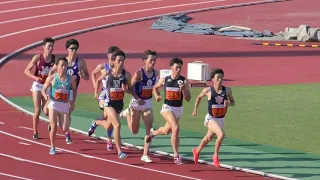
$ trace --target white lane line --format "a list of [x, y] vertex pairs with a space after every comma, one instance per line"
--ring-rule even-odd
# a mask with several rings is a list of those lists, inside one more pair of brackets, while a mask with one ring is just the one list
[[49, 7], [63, 5], [71, 4], [80, 3], [88, 2], [97, 1], [95, 0], [83, 0], [79, 1], [73, 1], [61, 3], [51, 4], [42, 5], [38, 6], [34, 6], [21, 8], [13, 9], [8, 10], [0, 11], [0, 14], [4, 13], [13, 12], [25, 10], [34, 9], [46, 7]]
[[[59, 150], [73, 154], [74, 154], [89, 158], [103, 161], [116, 164], [134, 168], [150, 171], [168, 175], [175, 176], [181, 178], [183, 178], [195, 180], [202, 180], [200, 179], [181, 175], [159, 170], [138, 166], [124, 163], [110, 160], [101, 158], [95, 156], [89, 155], [84, 154], [69, 150], [61, 148], [56, 147], [56, 150]], [[49, 145], [34, 141], [9, 133], [5, 132], [0, 130], [0, 133], [14, 138], [26, 141], [32, 143], [40, 145], [46, 147], [50, 148], [51, 146]], [[49, 157], [49, 154], [48, 155]]]
[[96, 141], [88, 140], [84, 140], [85, 142], [96, 143]]
[[27, 178], [13, 175], [5, 173], [1, 173], [0, 171], [0, 175], [14, 178], [24, 180], [33, 180], [28, 178]]
[[25, 129], [33, 131], [33, 129], [28, 127], [20, 126], [16, 127], [18, 128]]
[[154, 2], [163, 1], [161, 0], [152, 0], [150, 1], [143, 1], [127, 3], [117, 4], [103, 6], [88, 8], [79, 9], [67, 11], [53, 13], [40, 15], [27, 17], [16, 19], [9, 20], [0, 22], [0, 24], [4, 24], [8, 23], [21, 21], [26, 20], [34, 19], [38, 18], [51, 16], [65, 14], [77, 12], [92, 10], [107, 8], [123, 6], [139, 4]]
[[0, 122], [0, 124], [4, 125], [5, 123], [4, 122]]
[[96, 16], [88, 18], [79, 19], [70, 21], [67, 21], [59, 23], [53, 24], [37, 27], [15, 32], [6, 34], [0, 36], [0, 39], [11, 36], [24, 33], [47, 28], [52, 27], [79, 22], [102, 18], [116, 16], [128, 14], [132, 14], [134, 13], [150, 11], [162, 9], [172, 8], [188, 6], [196, 5], [201, 4], [205, 4], [217, 2], [225, 1], [227, 0], [211, 0], [213, 1], [208, 1], [192, 3], [175, 5], [169, 6], [165, 6], [153, 8], [145, 9], [138, 10], [125, 12], [110, 14], [100, 16]]
[[12, 1], [8, 1], [0, 2], [0, 5], [3, 4], [16, 3], [17, 2], [30, 1], [28, 0], [14, 0]]
[[19, 142], [19, 144], [30, 146], [31, 144], [26, 143], [22, 142]]
[[2, 156], [10, 158], [21, 161], [42, 166], [48, 167], [61, 170], [75, 173], [80, 174], [81, 174], [93, 177], [105, 179], [112, 180], [118, 180], [113, 178], [112, 178], [95, 174], [87, 173], [88, 172], [79, 171], [67, 168], [65, 168], [48, 164], [43, 163], [26, 159], [21, 158], [16, 156], [12, 156], [7, 154], [0, 153], [0, 156]]

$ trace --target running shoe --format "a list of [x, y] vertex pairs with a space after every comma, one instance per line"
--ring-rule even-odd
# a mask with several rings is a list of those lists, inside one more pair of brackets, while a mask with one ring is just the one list
[[153, 162], [152, 161], [148, 156], [149, 155], [143, 155], [141, 158], [142, 161], [149, 163]]
[[123, 159], [127, 158], [127, 154], [126, 154], [122, 152], [119, 154], [119, 159]]
[[220, 165], [219, 158], [217, 157], [213, 157], [213, 163], [215, 167], [220, 167]]
[[180, 156], [176, 156], [178, 157], [174, 157], [174, 163], [176, 163], [178, 165], [184, 164], [182, 162], [182, 160]]
[[50, 148], [49, 154], [51, 155], [55, 155], [56, 153], [56, 152], [55, 148]]
[[94, 132], [97, 126], [96, 123], [95, 119], [94, 122], [93, 120], [90, 128], [88, 131], [88, 136], [91, 136]]
[[195, 163], [197, 164], [198, 163], [199, 153], [195, 152], [197, 151], [197, 148], [194, 148], [192, 149], [194, 162]]
[[108, 151], [112, 151], [113, 149], [113, 145], [112, 141], [108, 141], [107, 144], [107, 149]]
[[67, 144], [71, 144], [72, 142], [71, 138], [70, 133], [67, 133], [65, 136], [66, 142]]

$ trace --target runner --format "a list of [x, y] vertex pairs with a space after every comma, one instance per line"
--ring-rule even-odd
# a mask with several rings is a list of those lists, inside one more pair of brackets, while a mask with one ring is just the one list
[[223, 129], [225, 114], [226, 116], [228, 106], [234, 106], [235, 102], [232, 93], [231, 88], [222, 85], [224, 76], [224, 71], [221, 69], [214, 69], [211, 73], [211, 78], [213, 82], [213, 86], [205, 88], [202, 91], [197, 97], [192, 115], [195, 116], [197, 115], [197, 109], [203, 97], [207, 95], [208, 101], [208, 113], [205, 117], [204, 125], [208, 127], [208, 131], [206, 135], [202, 140], [198, 147], [193, 149], [194, 162], [198, 164], [199, 155], [201, 151], [212, 139], [217, 134], [217, 138], [215, 144], [215, 151], [213, 155], [213, 163], [216, 167], [220, 167], [219, 157], [218, 156], [221, 145], [224, 138], [224, 134]]
[[[139, 105], [133, 96], [131, 100], [128, 108], [121, 113], [120, 112], [120, 117], [126, 117], [127, 119], [129, 129], [133, 134], [137, 134], [139, 132], [140, 120], [140, 115], [141, 115], [145, 125], [146, 130], [146, 134], [145, 139], [146, 140], [150, 134], [150, 131], [152, 127], [153, 121], [152, 98], [152, 89], [156, 82], [159, 73], [154, 68], [156, 61], [157, 57], [157, 53], [155, 51], [147, 50], [144, 52], [143, 59], [146, 67], [141, 68], [137, 71], [135, 73], [132, 78], [131, 82], [131, 86], [135, 88], [133, 89], [140, 99], [142, 99], [145, 101], [145, 105]], [[150, 145], [150, 142], [146, 143], [145, 142], [143, 155], [141, 158], [142, 161], [147, 162], [152, 162], [152, 160], [148, 157], [148, 153]]]
[[190, 101], [191, 97], [188, 80], [180, 74], [183, 66], [183, 61], [179, 58], [173, 58], [170, 62], [170, 67], [172, 71], [172, 74], [164, 78], [160, 78], [159, 82], [154, 86], [153, 91], [157, 102], [161, 101], [161, 98], [159, 90], [160, 87], [164, 86], [164, 90], [165, 98], [164, 103], [162, 107], [161, 113], [166, 122], [165, 126], [161, 127], [156, 130], [151, 129], [149, 138], [146, 139], [146, 142], [150, 142], [153, 137], [159, 135], [166, 135], [172, 132], [171, 139], [171, 143], [173, 148], [174, 156], [174, 162], [179, 165], [182, 164], [182, 161], [178, 151], [179, 145], [179, 121], [183, 113], [183, 97], [188, 102]]
[[[47, 102], [46, 102], [44, 97], [42, 97], [41, 92], [43, 88], [43, 84], [45, 83], [47, 77], [48, 77], [50, 69], [51, 69], [55, 62], [55, 57], [52, 53], [54, 48], [54, 43], [55, 41], [50, 37], [48, 37], [43, 40], [43, 54], [38, 54], [34, 56], [27, 66], [24, 72], [27, 76], [34, 80], [34, 81], [31, 88], [33, 101], [34, 105], [33, 126], [33, 139], [39, 139], [38, 128], [40, 112], [41, 112], [41, 107], [45, 115], [48, 115], [48, 110], [46, 106], [45, 106]], [[32, 71], [35, 67], [35, 71], [33, 73]]]
[[[112, 54], [111, 58], [115, 66], [110, 70], [109, 75], [105, 72], [97, 79], [95, 87], [95, 98], [98, 99], [98, 93], [99, 89], [100, 81], [105, 78], [107, 80], [107, 84], [105, 89], [106, 97], [104, 107], [104, 116], [109, 118], [102, 120], [97, 120], [91, 125], [91, 129], [95, 129], [97, 124], [104, 127], [107, 131], [108, 123], [111, 122], [114, 128], [114, 139], [115, 143], [118, 153], [120, 159], [126, 158], [127, 156], [121, 149], [121, 144], [120, 129], [121, 125], [119, 119], [119, 114], [123, 108], [123, 101], [125, 92], [130, 93], [136, 98], [138, 99], [137, 95], [132, 90], [131, 83], [130, 85], [131, 80], [131, 76], [129, 72], [125, 71], [122, 67], [125, 59], [125, 55], [123, 51], [117, 51]], [[144, 100], [139, 100], [139, 104], [144, 104]]]
[[[57, 72], [47, 78], [42, 91], [42, 95], [49, 101], [48, 105], [49, 113], [50, 125], [51, 123], [50, 138], [51, 147], [49, 153], [49, 154], [54, 155], [56, 154], [55, 143], [57, 128], [57, 122], [59, 119], [59, 125], [63, 132], [67, 133], [70, 125], [70, 113], [74, 110], [76, 97], [77, 95], [76, 80], [69, 75], [67, 73], [68, 60], [64, 57], [62, 57], [57, 60], [56, 64], [57, 68]], [[71, 88], [73, 91], [73, 96], [71, 102], [69, 100], [71, 93]], [[49, 95], [46, 94], [47, 90], [51, 87], [51, 91], [50, 91]]]
[[[108, 75], [109, 69], [111, 69], [113, 66], [113, 62], [111, 59], [112, 53], [116, 51], [120, 50], [119, 47], [115, 46], [110, 46], [108, 49], [108, 63], [103, 63], [98, 65], [93, 71], [91, 75], [94, 88], [96, 86], [97, 74], [100, 73], [102, 74], [104, 71], [108, 71], [106, 72]], [[104, 78], [102, 81], [103, 87], [98, 99], [99, 108], [103, 111], [104, 103], [106, 97], [105, 92], [103, 89], [106, 88], [106, 81]], [[113, 127], [111, 123], [107, 129], [107, 140], [108, 138], [107, 144], [107, 148], [109, 151], [113, 150], [112, 135], [113, 131]], [[102, 112], [102, 116], [101, 116], [94, 120], [99, 120], [106, 119], [108, 118], [103, 116], [105, 115]], [[91, 129], [90, 127], [88, 134], [90, 136], [93, 134], [95, 129]], [[92, 123], [95, 123], [95, 121], [92, 121]], [[97, 123], [95, 127], [99, 125]]]
[[[79, 43], [77, 40], [73, 39], [68, 39], [70, 40], [66, 41], [65, 46], [68, 52], [68, 56], [65, 58], [68, 60], [68, 64], [67, 73], [76, 79], [76, 86], [78, 90], [78, 88], [80, 81], [81, 78], [85, 80], [89, 80], [89, 74], [85, 60], [81, 59], [77, 57], [77, 52], [79, 48]], [[65, 135], [67, 145], [72, 143], [71, 137], [69, 131], [69, 126], [68, 129]], [[51, 75], [56, 69], [56, 66], [53, 66], [53, 67], [50, 72]], [[71, 91], [70, 101], [72, 101], [72, 95], [73, 91]], [[71, 113], [67, 115], [69, 115], [70, 121], [71, 123]], [[50, 131], [50, 124], [48, 128]]]

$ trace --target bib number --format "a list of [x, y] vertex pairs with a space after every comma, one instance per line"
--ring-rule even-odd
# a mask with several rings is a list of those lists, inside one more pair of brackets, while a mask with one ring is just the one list
[[176, 89], [171, 89], [167, 88], [166, 91], [166, 98], [167, 100], [176, 101], [181, 100], [181, 92], [180, 88]]
[[116, 100], [114, 101], [123, 100], [124, 98], [124, 96], [125, 92], [121, 89], [110, 89], [110, 100]]
[[146, 99], [148, 99], [152, 97], [152, 89], [150, 89], [144, 88], [146, 89], [143, 88], [141, 93], [141, 97], [142, 97]]
[[212, 108], [212, 113], [213, 117], [217, 118], [222, 117], [224, 117], [227, 111], [227, 108], [225, 107], [223, 108]]
[[56, 100], [63, 101], [67, 101], [68, 99], [68, 94], [64, 92], [60, 92], [56, 91], [54, 94], [54, 99]]

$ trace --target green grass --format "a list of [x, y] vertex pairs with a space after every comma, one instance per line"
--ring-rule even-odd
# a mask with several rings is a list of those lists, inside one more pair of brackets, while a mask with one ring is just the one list
[[[320, 135], [319, 126], [320, 128], [320, 122], [318, 118], [320, 115], [320, 96], [319, 94], [320, 84], [305, 84], [301, 85], [284, 85], [249, 87], [234, 87], [232, 88], [237, 106], [229, 108], [225, 124], [225, 131], [227, 136], [237, 139], [289, 149], [298, 150], [311, 153], [320, 154], [320, 142], [318, 138]], [[194, 118], [191, 114], [193, 109], [195, 98], [202, 89], [200, 88], [191, 88], [192, 98], [190, 103], [184, 102], [184, 113], [181, 122], [181, 128], [205, 134], [207, 130], [203, 125], [203, 120], [207, 110], [207, 102], [204, 98], [198, 109], [198, 117]], [[93, 98], [93, 94], [80, 94], [76, 104], [76, 109], [88, 111], [100, 114], [101, 112], [97, 107], [97, 103]], [[159, 126], [164, 124], [164, 121], [160, 115], [160, 111], [162, 103], [156, 103], [154, 100], [155, 124]], [[126, 95], [125, 105], [127, 108], [130, 96]], [[31, 99], [30, 97], [21, 97]]]

